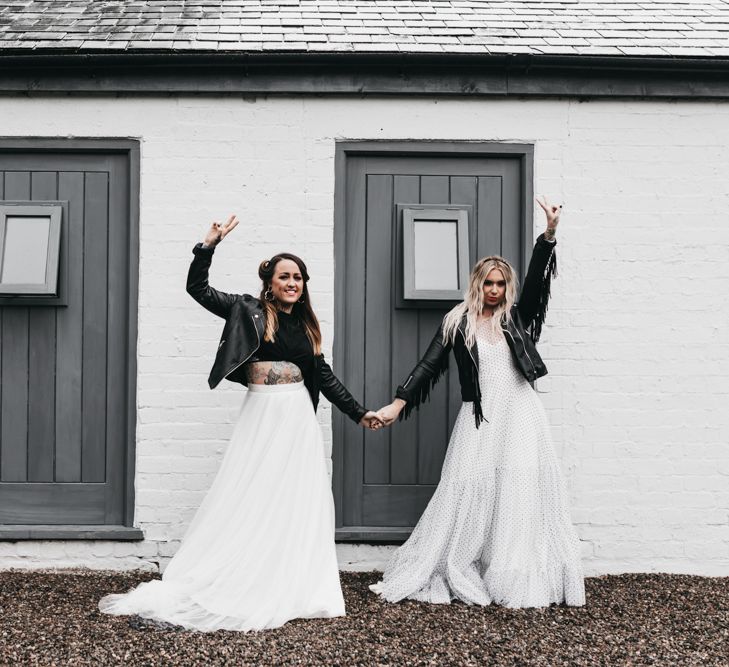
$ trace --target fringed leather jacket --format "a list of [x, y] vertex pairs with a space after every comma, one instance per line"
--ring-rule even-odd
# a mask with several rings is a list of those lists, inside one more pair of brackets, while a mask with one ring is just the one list
[[[226, 320], [214, 363], [208, 379], [209, 387], [213, 389], [224, 379], [248, 385], [243, 366], [255, 353], [264, 337], [265, 323], [265, 311], [259, 299], [247, 294], [230, 294], [216, 290], [209, 285], [208, 276], [214, 250], [199, 243], [193, 249], [194, 257], [190, 266], [187, 279], [187, 292], [200, 304], [211, 312]], [[358, 403], [334, 374], [322, 354], [314, 356], [313, 370], [305, 375], [304, 380], [315, 411], [318, 405], [320, 391], [333, 404], [357, 423], [368, 411]]]
[[[551, 279], [556, 273], [555, 241], [547, 241], [542, 233], [537, 239], [518, 301], [512, 308], [510, 318], [502, 317], [501, 327], [511, 351], [514, 363], [527, 380], [532, 381], [547, 374], [547, 370], [536, 348], [536, 343], [539, 339], [547, 309], [551, 286]], [[454, 342], [444, 341], [442, 324], [438, 329], [423, 357], [402, 385], [397, 387], [396, 396], [407, 402], [399, 418], [405, 419], [428, 398], [431, 390], [448, 368], [449, 352], [453, 350], [458, 369], [462, 400], [472, 403], [477, 428], [484, 419], [481, 407], [481, 392], [479, 384], [478, 351], [475, 343], [471, 348], [467, 348], [465, 335], [466, 321], [465, 315], [458, 328]]]

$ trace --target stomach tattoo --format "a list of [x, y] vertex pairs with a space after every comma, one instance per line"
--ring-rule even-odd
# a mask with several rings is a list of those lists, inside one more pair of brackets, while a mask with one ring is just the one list
[[285, 361], [258, 361], [247, 364], [246, 369], [246, 376], [249, 383], [266, 385], [287, 384], [299, 382], [303, 381], [303, 376], [301, 371], [297, 365], [291, 362]]

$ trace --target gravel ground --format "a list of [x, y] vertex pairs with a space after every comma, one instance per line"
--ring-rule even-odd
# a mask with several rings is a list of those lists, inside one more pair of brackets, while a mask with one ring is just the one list
[[106, 593], [125, 591], [138, 583], [157, 577], [152, 573], [72, 570], [58, 571], [0, 571], [0, 665], [439, 665], [583, 665], [593, 667], [603, 665], [729, 665], [729, 579], [660, 574], [630, 574], [586, 579], [587, 605], [581, 608], [553, 607], [547, 609], [511, 610], [493, 606], [484, 608], [455, 603], [447, 607], [408, 601], [394, 605], [382, 601], [366, 587], [378, 579], [377, 573], [342, 573], [348, 616], [335, 619], [295, 620], [276, 630], [248, 634], [231, 632], [202, 633], [130, 627], [129, 617], [114, 617], [98, 613], [97, 600]]

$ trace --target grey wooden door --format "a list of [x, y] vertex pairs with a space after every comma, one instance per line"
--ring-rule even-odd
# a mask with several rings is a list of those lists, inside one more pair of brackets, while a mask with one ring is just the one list
[[[521, 272], [527, 245], [531, 245], [524, 192], [531, 187], [531, 149], [523, 146], [503, 155], [498, 148], [448, 145], [440, 151], [423, 146], [414, 154], [409, 146], [394, 146], [389, 153], [379, 145], [340, 149], [337, 189], [337, 252], [335, 365], [345, 384], [373, 410], [391, 401], [396, 387], [419, 360], [449, 307], [396, 308], [397, 271], [401, 271], [400, 248], [397, 242], [397, 204], [469, 205], [469, 255], [471, 266], [480, 256], [502, 254]], [[449, 435], [461, 404], [455, 361], [451, 361], [449, 373], [432, 391], [429, 403], [408, 419], [380, 432], [366, 432], [347, 420], [334, 417], [334, 482], [337, 507], [337, 537], [341, 540], [397, 540], [405, 538], [414, 526], [437, 485]]]
[[[0, 536], [8, 538], [59, 537], [58, 527], [66, 527], [64, 537], [73, 537], [73, 527], [131, 525], [129, 506], [133, 467], [136, 318], [136, 223], [132, 212], [130, 151], [104, 152], [103, 148], [85, 151], [77, 142], [67, 151], [29, 144], [25, 146], [0, 146], [0, 200], [21, 201], [60, 200], [65, 203], [60, 262], [62, 271], [67, 271], [67, 306], [0, 305]], [[39, 526], [55, 527], [44, 534], [29, 530]]]

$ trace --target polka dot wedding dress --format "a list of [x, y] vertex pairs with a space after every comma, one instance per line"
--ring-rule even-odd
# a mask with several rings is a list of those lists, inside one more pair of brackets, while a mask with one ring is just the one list
[[479, 379], [485, 420], [476, 430], [471, 403], [464, 403], [457, 418], [443, 466], [440, 483], [410, 538], [394, 553], [381, 581], [370, 588], [392, 603], [407, 598], [433, 603], [449, 603], [454, 597], [470, 604], [488, 605], [492, 602], [512, 608], [549, 606], [553, 602], [579, 606], [585, 602], [579, 543], [570, 519], [565, 486], [551, 440], [546, 413], [535, 391], [514, 365], [509, 347], [499, 326], [493, 332], [487, 320], [478, 327]]

